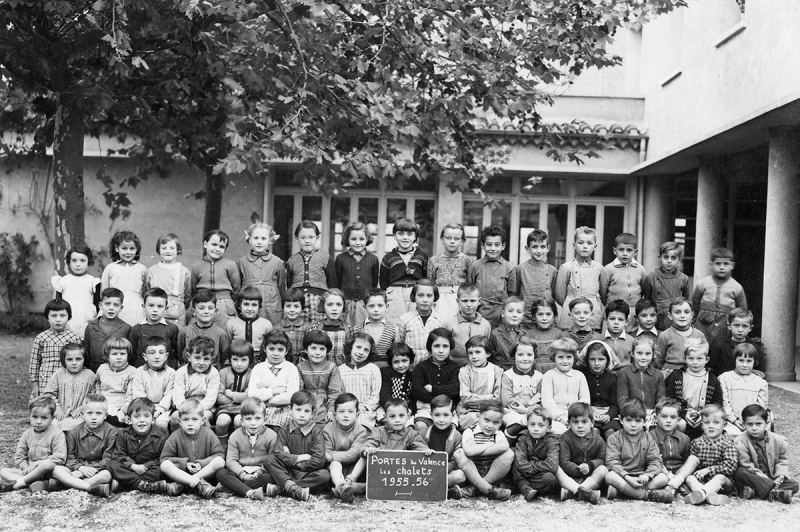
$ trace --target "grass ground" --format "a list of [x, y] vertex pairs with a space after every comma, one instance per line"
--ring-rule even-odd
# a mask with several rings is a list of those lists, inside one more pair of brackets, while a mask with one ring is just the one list
[[[192, 529], [197, 531], [313, 529], [317, 531], [344, 530], [355, 532], [365, 530], [517, 530], [559, 532], [636, 530], [640, 532], [678, 532], [692, 530], [795, 530], [800, 517], [800, 499], [790, 506], [774, 503], [736, 500], [728, 507], [696, 507], [680, 503], [669, 505], [631, 501], [602, 501], [598, 506], [572, 501], [561, 503], [547, 498], [529, 504], [517, 496], [506, 502], [499, 503], [483, 499], [437, 503], [399, 503], [359, 500], [352, 507], [327, 497], [312, 497], [311, 503], [300, 503], [284, 498], [260, 503], [223, 494], [211, 501], [200, 500], [193, 496], [170, 498], [133, 493], [117, 494], [107, 501], [80, 492], [68, 491], [49, 494], [22, 492], [0, 495], [0, 530], [113, 530], [126, 531]], [[16, 443], [21, 433], [27, 428], [28, 366], [31, 338], [0, 335], [0, 466], [10, 465]], [[770, 401], [775, 413], [778, 430], [794, 443], [790, 452], [792, 478], [800, 478], [800, 396], [770, 387]]]

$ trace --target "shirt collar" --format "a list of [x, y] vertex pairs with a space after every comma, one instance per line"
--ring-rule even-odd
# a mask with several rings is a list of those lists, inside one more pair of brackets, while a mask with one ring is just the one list
[[[372, 321], [368, 318], [366, 318], [362, 326], [362, 328], [364, 327]], [[387, 320], [384, 316], [379, 322], [385, 325], [387, 324]]]
[[265, 261], [270, 259], [272, 257], [268, 249], [263, 255], [257, 255], [252, 250], [246, 255], [248, 262], [255, 262], [260, 259]]
[[361, 252], [355, 252], [351, 249], [349, 248], [347, 252], [350, 256], [354, 257], [359, 256], [357, 257], [362, 257], [366, 254], [366, 250]]
[[604, 334], [604, 336], [606, 339], [610, 338], [615, 339], [626, 340], [627, 339], [627, 335], [625, 331], [623, 330], [618, 337], [614, 337], [607, 329]]
[[520, 370], [515, 366], [513, 366], [512, 369], [515, 374], [525, 376], [532, 376], [536, 373], [535, 367], [532, 367], [530, 371], [528, 372], [523, 372]]
[[167, 325], [167, 323], [164, 317], [163, 317], [155, 324], [149, 324], [149, 323], [146, 318], [139, 322], [139, 325], [154, 325], [158, 324]]
[[281, 323], [282, 328], [289, 328], [287, 327], [297, 328], [301, 327], [305, 322], [303, 316], [299, 316], [295, 321], [291, 322], [286, 318], [282, 318]]
[[587, 266], [591, 266], [594, 262], [592, 258], [590, 258], [586, 260], [582, 260], [577, 257], [576, 257], [572, 260], [577, 263], [579, 267]]
[[325, 317], [322, 321], [323, 325], [328, 326], [343, 326], [344, 324], [343, 319], [331, 320], [329, 318]]
[[346, 366], [352, 369], [359, 369], [364, 367], [371, 362], [367, 361], [369, 360], [365, 361], [361, 364], [357, 365], [349, 361], [345, 362]]
[[456, 316], [457, 322], [458, 323], [469, 323], [480, 324], [482, 319], [482, 317], [479, 312], [478, 314], [477, 311], [474, 319], [469, 321], [459, 312]]
[[406, 255], [413, 254], [415, 251], [416, 249], [413, 245], [412, 248], [410, 250], [406, 251], [400, 251], [399, 248], [395, 248], [394, 251], [399, 255]]
[[638, 266], [638, 263], [635, 258], [630, 260], [632, 261], [627, 265], [624, 264], [617, 258], [616, 257], [612, 263], [616, 268], [620, 268], [628, 266], [629, 267], [634, 267]]
[[408, 428], [409, 427], [403, 427], [403, 428], [399, 430], [395, 430], [389, 429], [387, 426], [386, 431], [388, 435], [395, 434], [403, 436], [406, 432]]
[[203, 261], [210, 263], [215, 263], [222, 259], [220, 259], [216, 261], [211, 260], [211, 259], [208, 255], [204, 255], [202, 258]]
[[299, 430], [303, 435], [307, 436], [311, 433], [314, 428], [315, 423], [309, 423], [302, 427], [298, 426], [295, 422], [294, 419], [290, 419], [288, 425], [288, 429], [290, 433]]
[[89, 430], [84, 423], [81, 423], [80, 428], [79, 438], [82, 439], [86, 438], [90, 436], [96, 437], [102, 439], [104, 435], [105, 431], [106, 424], [104, 421], [98, 428], [93, 431]]
[[636, 330], [634, 334], [637, 337], [643, 334], [648, 334], [657, 335], [657, 333], [652, 329], [649, 330], [643, 329], [640, 325]]
[[152, 371], [158, 373], [166, 371], [167, 365], [165, 360], [165, 362], [161, 368], [155, 369], [157, 368], [153, 368], [148, 364], [146, 364], [146, 370], [148, 371]]
[[516, 326], [511, 326], [502, 321], [501, 326], [506, 332], [521, 332], [521, 324]]
[[635, 365], [635, 363], [631, 364], [630, 366], [634, 372], [644, 372], [652, 376], [655, 370], [653, 365], [652, 362], [647, 367], [647, 368], [642, 369]]

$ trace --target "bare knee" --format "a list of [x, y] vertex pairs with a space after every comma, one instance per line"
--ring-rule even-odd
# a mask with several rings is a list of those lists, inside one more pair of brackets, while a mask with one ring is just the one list
[[57, 467], [65, 467], [63, 466], [56, 466], [56, 464], [50, 459], [46, 459], [39, 462], [39, 463], [38, 467], [45, 471], [52, 471]]

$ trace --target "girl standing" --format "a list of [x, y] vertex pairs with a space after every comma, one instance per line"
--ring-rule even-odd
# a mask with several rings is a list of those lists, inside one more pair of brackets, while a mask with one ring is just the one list
[[250, 245], [251, 249], [246, 256], [239, 258], [236, 262], [241, 279], [241, 288], [250, 286], [255, 287], [260, 293], [262, 297], [259, 312], [260, 317], [268, 319], [274, 325], [279, 324], [283, 316], [282, 311], [281, 293], [285, 288], [285, 266], [282, 260], [270, 252], [269, 248], [278, 238], [271, 226], [264, 223], [255, 223], [245, 230], [246, 240]]
[[152, 266], [147, 270], [146, 283], [146, 289], [158, 287], [164, 290], [168, 295], [167, 307], [163, 317], [169, 323], [173, 323], [179, 327], [186, 325], [186, 309], [191, 301], [191, 272], [177, 260], [182, 253], [182, 245], [180, 240], [174, 233], [169, 233], [162, 236], [157, 240], [156, 251], [161, 258], [160, 262]]
[[88, 322], [96, 316], [98, 308], [101, 282], [98, 278], [87, 274], [88, 268], [94, 264], [94, 258], [91, 249], [83, 244], [79, 244], [69, 249], [66, 255], [67, 267], [70, 273], [62, 278], [56, 273], [51, 280], [56, 299], [63, 299], [70, 303], [72, 310], [72, 317], [68, 323], [68, 328], [82, 338]]
[[143, 296], [147, 273], [146, 267], [138, 262], [140, 257], [141, 245], [139, 238], [132, 231], [116, 231], [110, 242], [111, 257], [114, 262], [105, 267], [102, 276], [102, 289], [111, 288], [116, 288], [122, 291], [124, 295], [123, 307], [119, 315], [122, 320], [132, 326], [139, 324], [144, 319]]

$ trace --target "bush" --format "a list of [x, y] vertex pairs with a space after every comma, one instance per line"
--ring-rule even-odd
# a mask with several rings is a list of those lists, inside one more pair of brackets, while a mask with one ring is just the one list
[[46, 318], [40, 313], [14, 312], [16, 313], [4, 313], [0, 314], [0, 332], [12, 335], [20, 335], [37, 334], [49, 328], [49, 324]]
[[9, 312], [18, 311], [25, 301], [32, 299], [33, 294], [29, 280], [32, 271], [31, 264], [40, 257], [36, 250], [39, 243], [34, 236], [28, 242], [21, 233], [12, 234], [4, 232], [0, 234], [0, 297]]

